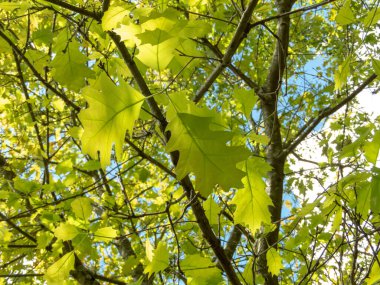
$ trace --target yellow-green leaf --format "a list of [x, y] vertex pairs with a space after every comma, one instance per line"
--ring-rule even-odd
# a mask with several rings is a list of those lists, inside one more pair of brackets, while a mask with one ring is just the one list
[[111, 30], [116, 27], [121, 23], [125, 16], [129, 14], [129, 11], [122, 7], [118, 6], [112, 6], [105, 12], [103, 17], [102, 20], [102, 27], [104, 31]]
[[211, 260], [198, 254], [188, 255], [181, 263], [181, 268], [185, 274], [188, 279], [188, 285], [207, 285], [218, 284], [222, 280], [221, 276], [221, 272]]
[[344, 26], [342, 25], [347, 25], [352, 23], [356, 21], [356, 19], [350, 7], [350, 5], [351, 1], [347, 0], [343, 6], [340, 9], [335, 19], [338, 24]]
[[91, 199], [90, 199], [86, 197], [81, 197], [76, 199], [71, 203], [71, 205], [72, 209], [75, 214], [77, 218], [81, 219], [86, 220], [91, 216], [92, 212]]
[[[149, 276], [154, 273], [156, 273], [165, 269], [169, 266], [169, 253], [167, 247], [165, 243], [161, 241], [161, 242], [158, 243], [157, 247], [153, 252], [147, 253], [147, 256], [149, 261], [145, 268], [144, 273], [148, 273]], [[148, 243], [150, 244], [149, 240]]]
[[194, 172], [196, 179], [196, 188], [202, 195], [207, 196], [211, 193], [215, 184], [219, 184], [226, 190], [232, 187], [237, 187], [241, 186], [241, 182], [244, 172], [236, 168], [236, 164], [240, 161], [244, 160], [249, 154], [243, 146], [235, 147], [226, 145], [227, 141], [232, 138], [232, 132], [216, 131], [210, 131], [210, 125], [213, 119], [209, 117], [201, 117], [186, 113], [178, 113], [176, 118], [170, 122], [167, 129], [172, 132], [172, 136], [167, 145], [167, 150], [171, 152], [178, 150], [180, 155], [176, 168], [178, 179], [182, 178], [190, 172]]
[[[374, 264], [373, 264], [369, 275], [367, 280], [366, 278], [367, 285], [372, 285], [380, 281], [380, 267], [377, 261], [375, 260]], [[378, 260], [380, 257], [380, 255], [378, 255]]]
[[94, 241], [106, 242], [110, 242], [111, 241], [116, 237], [117, 237], [117, 231], [115, 230], [111, 227], [105, 227], [97, 230], [94, 235], [95, 238]]
[[374, 59], [372, 59], [372, 65], [374, 70], [378, 77], [380, 77], [380, 60]]
[[380, 147], [380, 131], [377, 131], [374, 136], [372, 141], [370, 142], [366, 141], [363, 146], [363, 149], [365, 156], [369, 162], [370, 162], [375, 165], [376, 165], [379, 153]]
[[253, 259], [251, 256], [248, 261], [246, 265], [245, 266], [244, 270], [242, 274], [242, 276], [247, 283], [247, 285], [253, 285], [254, 279], [253, 273], [252, 269], [253, 271], [252, 265], [253, 267]]
[[78, 229], [73, 225], [66, 223], [62, 223], [55, 229], [54, 234], [57, 238], [62, 240], [64, 241], [71, 240], [76, 237], [79, 233]]
[[68, 48], [63, 51], [59, 51], [50, 65], [52, 68], [52, 75], [54, 79], [64, 86], [69, 88], [75, 91], [79, 91], [86, 83], [86, 79], [94, 77], [94, 72], [87, 67], [87, 63], [88, 59], [80, 50], [79, 44], [77, 42], [73, 42], [68, 45]]
[[212, 196], [211, 194], [205, 202], [203, 202], [203, 207], [205, 211], [205, 214], [208, 219], [211, 225], [215, 224], [213, 225], [219, 224], [219, 213], [221, 212], [221, 208], [219, 206], [214, 200]]
[[83, 95], [89, 104], [89, 108], [80, 112], [79, 116], [84, 128], [84, 132], [81, 139], [82, 141], [83, 152], [89, 154], [92, 158], [97, 159], [99, 150], [101, 164], [103, 168], [110, 164], [112, 146], [115, 145], [116, 157], [120, 158], [122, 153], [122, 148], [126, 132], [132, 133], [135, 120], [139, 117], [140, 109], [143, 102], [144, 98], [140, 93], [122, 81], [117, 86], [109, 79], [105, 73], [102, 73], [96, 81], [92, 81], [90, 85], [83, 89]]
[[270, 248], [267, 252], [266, 254], [268, 267], [269, 272], [273, 274], [278, 276], [280, 272], [280, 270], [284, 268], [282, 264], [282, 259], [278, 252], [274, 248]]
[[263, 179], [271, 168], [262, 158], [252, 157], [247, 160], [244, 167], [247, 173], [247, 177], [243, 178], [244, 188], [238, 190], [235, 196], [231, 202], [232, 204], [236, 204], [236, 209], [234, 213], [234, 220], [235, 224], [242, 224], [247, 226], [254, 233], [261, 228], [263, 224], [271, 225], [271, 215], [268, 206], [274, 205], [265, 190], [265, 183]]
[[71, 251], [63, 256], [57, 261], [48, 268], [44, 276], [45, 279], [49, 285], [61, 284], [70, 277], [69, 276], [70, 271], [74, 269], [75, 259], [74, 251]]
[[237, 99], [238, 103], [237, 107], [238, 107], [240, 111], [244, 114], [246, 118], [250, 118], [251, 113], [258, 99], [258, 97], [254, 92], [253, 90], [249, 90], [240, 88], [235, 88], [233, 94], [236, 99]]
[[380, 10], [378, 6], [376, 4], [376, 7], [375, 7], [368, 12], [367, 16], [363, 19], [363, 23], [365, 27], [370, 27], [368, 26], [375, 25], [380, 19]]
[[139, 46], [139, 53], [137, 56], [138, 59], [147, 66], [160, 71], [165, 69], [173, 58], [175, 54], [174, 52], [178, 44], [178, 38], [171, 38], [156, 45], [146, 44]]
[[335, 84], [335, 90], [339, 90], [346, 84], [348, 76], [349, 76], [350, 68], [350, 64], [351, 58], [349, 55], [340, 66], [339, 64], [339, 66], [335, 72], [334, 76]]

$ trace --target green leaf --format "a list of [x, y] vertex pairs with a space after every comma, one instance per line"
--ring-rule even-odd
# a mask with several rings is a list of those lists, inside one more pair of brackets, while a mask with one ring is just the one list
[[178, 150], [180, 154], [176, 168], [177, 178], [181, 179], [191, 172], [195, 174], [195, 188], [203, 195], [207, 197], [212, 191], [214, 185], [219, 184], [222, 188], [227, 189], [234, 187], [242, 187], [241, 179], [245, 173], [235, 166], [240, 161], [245, 160], [249, 153], [243, 146], [226, 146], [233, 136], [232, 132], [225, 131], [224, 123], [218, 114], [213, 111], [196, 107], [194, 103], [187, 100], [183, 93], [175, 93], [170, 96], [171, 103], [167, 113], [167, 117], [169, 122], [167, 129], [171, 131], [172, 135], [167, 145], [167, 151], [173, 151]]
[[122, 152], [122, 148], [126, 132], [132, 133], [135, 120], [137, 120], [144, 97], [137, 91], [124, 83], [122, 80], [117, 87], [103, 72], [99, 78], [84, 89], [83, 94], [89, 104], [89, 108], [80, 112], [79, 116], [84, 128], [84, 132], [81, 139], [82, 141], [83, 152], [89, 154], [92, 158], [97, 159], [99, 150], [101, 164], [103, 168], [110, 164], [111, 150], [114, 143], [116, 155], [120, 159]]
[[170, 32], [173, 28], [177, 24], [175, 20], [169, 18], [169, 17], [162, 16], [152, 19], [151, 19], [143, 23], [142, 26], [144, 30], [153, 31], [159, 29], [163, 31], [167, 31]]
[[340, 66], [339, 64], [339, 66], [335, 72], [334, 76], [335, 84], [335, 90], [339, 90], [347, 83], [347, 79], [349, 75], [350, 71], [350, 66], [351, 56], [348, 56]]
[[75, 91], [79, 91], [86, 83], [86, 79], [93, 78], [94, 74], [92, 70], [87, 67], [87, 57], [79, 51], [79, 45], [77, 42], [73, 42], [68, 45], [67, 50], [58, 52], [53, 60], [50, 65], [52, 68], [52, 74], [53, 78], [63, 85]]
[[10, 242], [13, 235], [11, 231], [10, 232], [8, 228], [5, 223], [6, 222], [0, 222], [0, 244], [5, 244]]
[[45, 279], [49, 285], [57, 284], [57, 285], [61, 284], [69, 278], [69, 275], [70, 271], [74, 269], [75, 259], [74, 251], [71, 251], [63, 256], [57, 261], [48, 268], [44, 276]]
[[254, 141], [260, 144], [266, 145], [268, 144], [270, 140], [269, 137], [264, 134], [263, 135], [259, 135], [254, 133], [250, 133], [249, 136]]
[[258, 96], [255, 94], [253, 90], [248, 90], [239, 88], [235, 88], [234, 91], [233, 95], [238, 101], [238, 107], [240, 111], [244, 114], [246, 118], [250, 118], [253, 108], [258, 100]]
[[266, 255], [268, 267], [268, 270], [271, 274], [279, 276], [280, 270], [284, 268], [282, 264], [282, 259], [278, 252], [274, 248], [270, 248], [267, 252]]
[[371, 25], [375, 25], [380, 19], [380, 10], [378, 6], [376, 4], [376, 7], [375, 7], [369, 11], [367, 15], [362, 21], [365, 27], [370, 27]]
[[371, 195], [372, 187], [370, 183], [367, 183], [363, 186], [359, 186], [357, 190], [357, 203], [356, 210], [365, 221], [367, 218], [371, 203]]
[[[369, 274], [368, 279], [364, 280], [367, 282], [367, 285], [379, 284], [378, 283], [376, 283], [380, 281], [380, 267], [378, 263], [375, 258], [375, 260], [373, 264]], [[380, 259], [380, 255], [378, 255], [378, 259]]]
[[[150, 247], [149, 252], [147, 252], [147, 257], [149, 262], [146, 266], [144, 270], [144, 273], [148, 273], [148, 276], [153, 275], [151, 274], [156, 273], [162, 271], [168, 267], [169, 265], [169, 252], [168, 252], [166, 244], [164, 242], [160, 241], [157, 246], [157, 247], [153, 252]], [[149, 240], [147, 239], [148, 243], [150, 244]]]
[[208, 220], [211, 225], [215, 225], [219, 224], [219, 215], [221, 211], [221, 209], [217, 203], [214, 200], [211, 194], [205, 202], [203, 202], [203, 207], [205, 211], [205, 214]]
[[62, 240], [64, 241], [71, 240], [76, 237], [79, 233], [78, 229], [73, 225], [66, 223], [62, 223], [55, 229], [54, 234], [57, 238]]
[[181, 263], [181, 268], [185, 274], [188, 280], [188, 285], [209, 285], [218, 284], [222, 280], [221, 276], [221, 272], [209, 258], [203, 257], [198, 254], [193, 255], [188, 255]]
[[92, 212], [91, 199], [90, 199], [86, 197], [81, 197], [76, 199], [71, 203], [71, 205], [72, 209], [78, 219], [86, 220], [91, 216]]
[[342, 6], [337, 15], [335, 21], [340, 25], [348, 25], [356, 21], [356, 19], [350, 7], [350, 5], [351, 1], [347, 0], [346, 0], [345, 4]]
[[363, 149], [365, 156], [369, 162], [376, 165], [376, 164], [378, 157], [380, 146], [380, 131], [377, 131], [374, 135], [373, 140], [370, 142], [364, 142]]
[[126, 25], [120, 25], [120, 27], [116, 29], [114, 29], [114, 32], [120, 36], [122, 42], [123, 41], [127, 47], [132, 48], [137, 45], [141, 45], [141, 41], [137, 36], [142, 33], [141, 32], [141, 26], [133, 23], [129, 23]]
[[270, 166], [261, 158], [251, 157], [245, 163], [244, 168], [248, 174], [243, 180], [244, 188], [238, 190], [235, 196], [231, 202], [232, 204], [236, 204], [236, 209], [234, 213], [234, 223], [246, 225], [250, 229], [253, 234], [260, 229], [263, 224], [271, 225], [271, 215], [268, 207], [274, 205], [265, 190], [266, 185], [262, 178], [267, 176], [267, 172], [271, 170]]
[[110, 227], [99, 228], [94, 234], [94, 238], [95, 237], [94, 241], [104, 242], [108, 242], [112, 241], [116, 236], [117, 238], [117, 231]]
[[376, 213], [376, 214], [380, 213], [380, 175], [375, 175], [372, 177], [372, 181], [371, 186], [372, 186], [371, 191], [371, 208], [372, 212]]
[[232, 139], [232, 133], [221, 131], [210, 131], [210, 125], [213, 119], [209, 117], [200, 117], [185, 113], [177, 113], [176, 118], [171, 121], [166, 129], [173, 133], [167, 145], [167, 151], [180, 151], [180, 156], [176, 168], [176, 172], [179, 180], [192, 171], [196, 178], [196, 190], [206, 197], [210, 194], [215, 184], [218, 184], [227, 190], [232, 187], [237, 187], [241, 186], [241, 179], [244, 175], [244, 172], [236, 168], [236, 164], [246, 158], [249, 152], [242, 146], [236, 147], [225, 146], [227, 142]]
[[380, 60], [372, 59], [372, 65], [374, 70], [378, 77], [380, 77]]
[[337, 229], [338, 231], [342, 223], [342, 209], [340, 206], [337, 211], [336, 210], [332, 225], [331, 230], [331, 232], [335, 232]]
[[171, 38], [159, 44], [155, 45], [150, 44], [146, 44], [139, 46], [139, 52], [137, 56], [136, 56], [141, 62], [147, 66], [160, 71], [164, 70], [168, 65], [173, 58], [175, 54], [175, 50], [179, 43], [177, 38]]
[[116, 27], [121, 23], [125, 16], [129, 14], [129, 11], [124, 8], [120, 6], [111, 6], [104, 14], [102, 20], [102, 27], [104, 31], [111, 30], [114, 28], [118, 28]]
[[211, 32], [212, 28], [211, 24], [201, 20], [198, 19], [194, 21], [188, 21], [187, 25], [182, 29], [179, 35], [179, 36], [189, 38], [200, 38], [205, 36]]
[[246, 264], [243, 272], [242, 275], [243, 278], [247, 284], [248, 285], [254, 285], [253, 267], [253, 258], [251, 257]]
[[37, 248], [40, 249], [45, 249], [50, 243], [54, 237], [54, 235], [49, 232], [45, 232], [41, 231], [37, 233]]

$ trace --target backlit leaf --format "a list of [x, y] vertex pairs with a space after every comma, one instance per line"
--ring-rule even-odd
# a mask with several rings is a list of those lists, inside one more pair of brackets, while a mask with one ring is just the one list
[[365, 27], [370, 27], [368, 26], [375, 25], [380, 19], [380, 10], [378, 6], [376, 6], [368, 12], [367, 16], [363, 19], [363, 23]]
[[347, 25], [352, 23], [356, 21], [356, 19], [350, 7], [350, 5], [351, 1], [347, 0], [346, 0], [345, 4], [341, 7], [336, 17], [336, 22], [340, 25]]
[[169, 266], [169, 253], [167, 247], [165, 243], [161, 241], [162, 242], [159, 242], [156, 249], [151, 253], [147, 254], [147, 255], [149, 262], [146, 266], [144, 272], [148, 273], [149, 277], [151, 274], [159, 272], [165, 269]]
[[219, 215], [221, 211], [221, 209], [217, 203], [214, 200], [211, 194], [205, 202], [203, 202], [203, 207], [205, 211], [205, 214], [208, 219], [210, 223], [215, 225], [219, 223]]
[[117, 231], [115, 230], [111, 227], [105, 227], [97, 230], [94, 234], [94, 241], [106, 242], [110, 242], [111, 241], [116, 237], [117, 237]]
[[173, 58], [175, 54], [174, 52], [178, 44], [178, 38], [171, 38], [163, 42], [155, 45], [150, 44], [146, 44], [139, 46], [139, 52], [137, 56], [138, 59], [147, 66], [160, 71], [165, 69]]
[[53, 60], [50, 65], [53, 69], [52, 72], [53, 78], [63, 85], [73, 90], [78, 91], [86, 85], [86, 79], [93, 78], [94, 74], [92, 70], [87, 67], [87, 57], [79, 51], [79, 45], [75, 42], [68, 44], [68, 48], [63, 51], [58, 52]]
[[350, 71], [350, 64], [351, 58], [349, 55], [344, 61], [337, 69], [335, 72], [334, 76], [335, 84], [335, 90], [339, 90], [347, 83], [347, 79], [349, 75]]
[[103, 72], [98, 79], [94, 81], [83, 90], [83, 95], [89, 104], [89, 108], [80, 112], [79, 116], [84, 128], [84, 132], [81, 139], [84, 152], [90, 155], [94, 159], [98, 159], [98, 150], [100, 153], [100, 159], [102, 167], [109, 166], [112, 146], [115, 145], [116, 156], [120, 158], [125, 135], [127, 131], [132, 134], [135, 120], [138, 118], [140, 110], [144, 97], [136, 90], [122, 82], [116, 86]]
[[[378, 284], [378, 281], [380, 281], [380, 267], [379, 263], [378, 263], [375, 258], [375, 262], [373, 264], [369, 274], [368, 279], [365, 279], [368, 285]], [[380, 255], [378, 255], [378, 258], [380, 258]]]
[[242, 224], [248, 226], [253, 233], [260, 229], [263, 224], [271, 224], [271, 217], [268, 206], [274, 205], [265, 190], [265, 183], [263, 179], [271, 169], [269, 165], [261, 158], [251, 157], [245, 163], [244, 168], [248, 174], [243, 180], [244, 188], [238, 190], [235, 196], [231, 202], [232, 204], [236, 204], [236, 209], [234, 213], [234, 220], [235, 224]]
[[91, 216], [92, 212], [91, 199], [90, 199], [86, 197], [81, 197], [76, 199], [71, 203], [71, 205], [72, 209], [78, 219], [86, 220]]
[[125, 16], [129, 14], [129, 11], [124, 8], [120, 6], [111, 6], [104, 14], [102, 20], [102, 27], [104, 31], [111, 30], [119, 25], [122, 21]]
[[[378, 77], [380, 77], [380, 60], [374, 59], [372, 59], [372, 65], [374, 70]], [[379, 10], [380, 12], [380, 9]]]
[[49, 285], [61, 284], [66, 280], [68, 279], [70, 271], [74, 269], [75, 259], [74, 251], [71, 251], [63, 256], [57, 261], [48, 268], [44, 276], [45, 279]]
[[236, 164], [249, 154], [244, 147], [234, 147], [226, 146], [226, 144], [232, 137], [232, 133], [221, 131], [210, 131], [210, 125], [213, 118], [196, 116], [186, 113], [178, 113], [176, 118], [169, 123], [168, 128], [171, 132], [172, 136], [167, 145], [167, 150], [171, 152], [176, 150], [180, 152], [180, 157], [176, 167], [176, 171], [179, 180], [192, 171], [196, 177], [196, 188], [202, 195], [207, 196], [210, 194], [215, 184], [221, 185], [224, 189], [228, 189], [232, 187], [239, 187], [244, 173], [240, 170], [236, 168]]
[[280, 270], [284, 268], [284, 267], [282, 264], [282, 259], [278, 252], [274, 248], [270, 248], [267, 252], [266, 255], [267, 259], [268, 267], [269, 272], [273, 274], [278, 276], [280, 274]]
[[188, 285], [209, 285], [218, 284], [221, 280], [221, 272], [209, 258], [203, 257], [197, 253], [193, 255], [188, 255], [181, 263], [181, 268], [185, 274], [188, 280]]
[[371, 188], [371, 208], [372, 212], [376, 213], [380, 213], [380, 175], [374, 175], [372, 178], [372, 184], [371, 182], [372, 187]]
[[57, 238], [62, 240], [64, 241], [71, 240], [76, 237], [79, 233], [78, 229], [73, 225], [66, 223], [62, 223], [55, 229], [54, 234]]

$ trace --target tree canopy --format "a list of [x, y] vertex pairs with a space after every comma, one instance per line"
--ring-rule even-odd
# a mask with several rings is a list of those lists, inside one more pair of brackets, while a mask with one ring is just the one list
[[380, 71], [379, 32], [380, 9], [378, 0], [349, 1], [241, 0], [163, 0], [159, 1], [93, 0], [0, 0], [0, 284], [187, 284], [191, 285], [250, 284], [374, 284], [380, 281], [380, 170], [378, 162], [380, 143], [380, 118], [366, 113], [358, 103], [357, 96], [378, 96]]

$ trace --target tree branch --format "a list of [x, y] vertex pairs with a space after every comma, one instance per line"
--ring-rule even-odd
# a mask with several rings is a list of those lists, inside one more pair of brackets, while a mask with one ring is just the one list
[[[220, 242], [213, 231], [206, 216], [203, 208], [198, 199], [193, 199], [196, 195], [189, 176], [187, 176], [181, 180], [180, 183], [184, 189], [189, 201], [192, 201], [191, 205], [199, 226], [202, 232], [204, 237], [211, 247], [219, 261], [231, 284], [236, 285], [240, 284], [240, 281], [237, 275]], [[159, 122], [160, 128], [164, 135], [167, 142], [170, 138], [170, 133], [166, 131], [167, 122], [166, 119], [159, 108], [156, 101], [152, 96], [150, 90], [123, 42], [121, 41], [119, 36], [110, 31], [109, 34], [119, 51], [124, 61], [127, 65], [139, 88], [143, 95], [146, 97], [152, 113], [153, 113]], [[176, 165], [179, 158], [178, 151], [170, 153], [173, 164]]]
[[240, 45], [250, 30], [249, 23], [251, 17], [254, 9], [259, 1], [257, 0], [251, 0], [243, 14], [235, 33], [222, 59], [220, 64], [214, 69], [205, 82], [197, 92], [193, 99], [194, 102], [197, 103], [200, 101], [211, 86], [224, 69], [230, 63], [233, 56]]
[[174, 178], [176, 178], [176, 174], [174, 173], [164, 165], [160, 162], [155, 159], [154, 158], [147, 154], [136, 145], [130, 140], [127, 138], [124, 140], [136, 151], [139, 156], [147, 160]]
[[295, 139], [289, 142], [285, 150], [284, 150], [286, 154], [293, 152], [296, 147], [306, 138], [323, 119], [329, 116], [337, 111], [351, 101], [362, 91], [373, 81], [377, 78], [377, 74], [373, 74], [366, 79], [363, 83], [348, 96], [340, 102], [333, 107], [325, 108], [327, 109], [322, 110], [317, 118], [313, 118], [308, 121], [300, 130], [295, 137]]
[[59, 91], [55, 88], [41, 76], [34, 66], [24, 54], [12, 41], [4, 32], [3, 32], [1, 24], [0, 27], [0, 37], [4, 39], [11, 47], [18, 56], [20, 56], [32, 72], [37, 79], [41, 82], [51, 91], [64, 101], [67, 105], [68, 106], [72, 107], [75, 111], [80, 111], [80, 107], [79, 107], [72, 102], [65, 94]]
[[31, 274], [25, 273], [22, 273], [18, 274], [0, 274], [0, 278], [12, 278], [29, 277], [39, 277], [45, 275], [43, 274], [39, 274], [29, 273]]
[[[70, 4], [63, 1], [57, 0], [47, 0], [45, 1], [61, 7], [80, 14], [84, 16], [90, 17], [95, 19], [99, 21], [101, 20], [102, 14], [100, 13], [88, 11], [87, 9], [75, 6]], [[108, 3], [108, 7], [109, 6], [109, 2], [110, 1], [106, 0], [103, 2], [103, 6]]]
[[0, 218], [3, 220], [0, 220], [0, 221], [4, 221], [11, 227], [17, 231], [25, 237], [34, 243], [37, 243], [37, 240], [32, 236], [28, 233], [23, 230], [9, 219], [2, 213], [0, 211]]
[[329, 0], [327, 1], [326, 1], [312, 5], [305, 7], [304, 7], [287, 12], [283, 13], [254, 22], [255, 23], [250, 24], [250, 28], [252, 28], [256, 26], [261, 25], [269, 21], [281, 18], [282, 17], [291, 15], [296, 13], [309, 11], [325, 5], [337, 1], [335, 0]]
[[227, 256], [230, 260], [232, 259], [238, 245], [240, 241], [242, 234], [241, 230], [236, 226], [234, 226], [231, 233], [229, 238], [225, 247], [225, 251]]
[[[234, 74], [240, 78], [251, 88], [257, 93], [258, 93], [259, 87], [251, 78], [244, 74], [245, 73], [235, 66], [230, 62], [229, 61], [228, 67]], [[217, 45], [213, 45], [207, 38], [203, 38], [201, 39], [201, 43], [207, 46], [218, 58], [222, 60], [223, 56], [222, 52], [220, 50]]]

